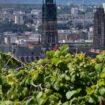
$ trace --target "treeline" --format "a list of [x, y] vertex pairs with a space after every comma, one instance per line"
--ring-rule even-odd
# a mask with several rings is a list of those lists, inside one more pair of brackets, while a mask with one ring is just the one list
[[26, 25], [21, 25], [15, 24], [12, 22], [1, 22], [0, 25], [0, 33], [7, 32], [5, 31], [17, 32], [21, 32], [28, 31], [32, 31], [32, 29], [27, 27]]

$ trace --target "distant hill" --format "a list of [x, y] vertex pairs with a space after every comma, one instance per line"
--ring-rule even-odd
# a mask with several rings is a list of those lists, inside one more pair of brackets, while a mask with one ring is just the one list
[[[36, 3], [34, 4], [42, 3], [43, 0], [0, 0], [0, 4], [2, 3], [11, 4], [9, 3], [21, 4], [25, 4], [23, 3], [27, 4], [31, 4]], [[68, 4], [72, 3], [79, 4], [83, 3], [83, 0], [56, 0], [58, 4]], [[100, 4], [104, 2], [105, 2], [105, 0], [85, 0], [85, 4]]]

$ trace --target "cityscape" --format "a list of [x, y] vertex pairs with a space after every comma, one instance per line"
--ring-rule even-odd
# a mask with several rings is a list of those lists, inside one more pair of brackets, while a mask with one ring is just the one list
[[105, 0], [0, 0], [0, 105], [105, 105]]
[[29, 62], [37, 58], [39, 59], [44, 57], [44, 53], [48, 50], [54, 49], [56, 47], [63, 44], [68, 44], [70, 47], [70, 51], [74, 53], [77, 52], [83, 52], [90, 56], [94, 57], [97, 54], [105, 48], [105, 40], [104, 36], [105, 32], [104, 25], [104, 19], [105, 19], [104, 15], [105, 3], [97, 4], [99, 5], [93, 4], [86, 4], [85, 5], [84, 0], [82, 4], [73, 4], [73, 3], [65, 5], [56, 4], [56, 0], [55, 1], [51, 0], [43, 0], [41, 4], [1, 4], [0, 7], [0, 51], [6, 53], [11, 52], [14, 56], [20, 60], [25, 61], [25, 60]]

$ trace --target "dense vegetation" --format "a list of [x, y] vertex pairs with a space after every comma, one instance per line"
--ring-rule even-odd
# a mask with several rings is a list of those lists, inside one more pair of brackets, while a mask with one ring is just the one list
[[73, 55], [68, 53], [68, 47], [66, 46], [62, 46], [56, 51], [50, 51], [46, 53], [46, 58], [44, 59], [39, 60], [26, 65], [18, 71], [14, 69], [3, 70], [1, 67], [0, 72], [0, 105], [100, 105], [98, 104], [103, 105], [102, 104], [105, 100], [105, 53], [100, 54], [94, 59], [87, 57], [82, 53]]
[[20, 32], [31, 31], [33, 30], [29, 28], [25, 25], [20, 25], [12, 23], [14, 22], [3, 21], [4, 22], [0, 22], [0, 31], [1, 33], [6, 32]]
[[0, 52], [0, 69], [3, 70], [1, 69], [14, 68], [19, 68], [24, 66], [24, 63], [20, 61], [13, 56], [12, 57], [10, 53], [7, 54], [3, 53]]

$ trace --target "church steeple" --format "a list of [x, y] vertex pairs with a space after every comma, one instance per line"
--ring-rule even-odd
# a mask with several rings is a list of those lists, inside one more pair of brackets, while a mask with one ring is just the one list
[[55, 1], [57, 0], [44, 0], [44, 2], [42, 6], [42, 32], [41, 39], [42, 45], [44, 45], [48, 47], [51, 47], [57, 44], [58, 43], [58, 39], [57, 24], [57, 9], [56, 2]]
[[45, 3], [48, 4], [52, 4], [53, 2], [53, 0], [45, 0]]
[[56, 4], [56, 0], [43, 0], [43, 4]]

